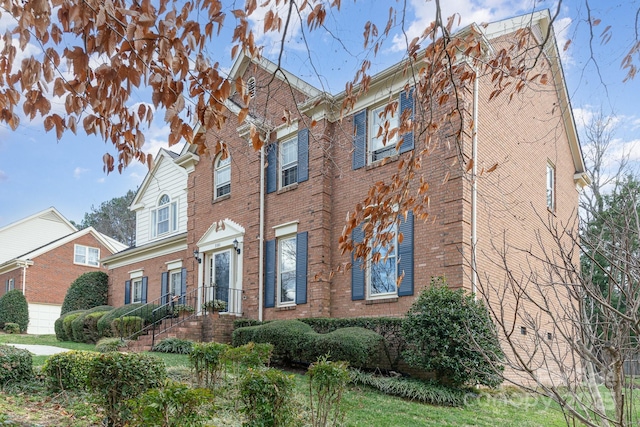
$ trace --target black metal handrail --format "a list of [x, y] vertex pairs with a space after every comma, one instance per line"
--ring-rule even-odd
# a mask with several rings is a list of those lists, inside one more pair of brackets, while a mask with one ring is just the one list
[[[199, 315], [211, 312], [217, 312], [233, 314], [241, 314], [242, 290], [219, 286], [215, 285], [194, 289], [183, 295], [166, 294], [150, 302], [129, 311], [117, 318], [120, 338], [124, 340], [136, 338], [141, 335], [152, 333], [152, 347], [155, 343], [155, 337]], [[136, 316], [141, 319], [125, 321], [125, 317]]]

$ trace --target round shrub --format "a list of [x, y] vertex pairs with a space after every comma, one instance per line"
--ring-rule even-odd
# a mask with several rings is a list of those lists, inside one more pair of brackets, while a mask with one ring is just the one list
[[61, 310], [61, 314], [65, 314], [72, 311], [79, 310], [86, 310], [98, 306], [107, 304], [108, 294], [108, 275], [101, 271], [85, 273], [79, 276], [70, 286], [65, 296]]
[[10, 334], [19, 334], [20, 332], [20, 326], [16, 323], [5, 323], [4, 327], [3, 329], [5, 333]]
[[88, 376], [88, 385], [90, 390], [94, 392], [100, 404], [105, 410], [109, 425], [123, 425], [129, 416], [127, 401], [137, 397], [148, 389], [159, 387], [163, 384], [166, 378], [166, 369], [163, 361], [155, 356], [138, 353], [122, 353], [112, 352], [98, 355], [91, 361]]
[[306, 335], [314, 331], [309, 325], [297, 320], [276, 320], [257, 327], [254, 333], [253, 341], [257, 343], [273, 343], [274, 349], [272, 357], [275, 362], [286, 363], [296, 360], [300, 360], [306, 345], [307, 339]]
[[82, 311], [68, 315], [63, 319], [62, 324], [65, 336], [67, 341], [72, 341], [73, 339], [72, 322], [77, 318], [82, 315], [85, 311]]
[[[106, 305], [100, 305], [84, 311], [72, 321], [71, 326], [72, 336], [72, 340], [76, 342], [95, 343], [99, 337], [97, 329], [97, 322], [100, 317], [113, 309], [113, 307]], [[102, 313], [95, 316], [90, 316], [96, 313]]]
[[112, 334], [116, 337], [120, 337], [129, 339], [130, 337], [134, 339], [139, 335], [138, 333], [143, 327], [145, 322], [143, 318], [136, 316], [125, 316], [114, 319], [111, 325], [112, 327]]
[[70, 315], [83, 313], [86, 310], [78, 310], [70, 312], [63, 315], [57, 319], [54, 323], [54, 328], [57, 340], [60, 341], [66, 341], [71, 340], [71, 337], [68, 337], [65, 332], [63, 327], [64, 319]]
[[336, 331], [325, 334], [312, 333], [307, 336], [308, 342], [304, 354], [304, 359], [310, 363], [324, 356], [329, 360], [336, 361], [344, 361], [355, 367], [370, 368], [378, 367], [384, 355], [384, 338], [379, 334], [370, 330], [358, 327], [351, 327], [334, 330]]
[[32, 354], [26, 350], [16, 348], [12, 346], [0, 344], [0, 386], [8, 383], [31, 379], [33, 374]]
[[0, 328], [3, 328], [6, 323], [15, 323], [19, 325], [21, 332], [27, 331], [29, 321], [28, 304], [21, 290], [15, 289], [8, 292], [0, 298]]
[[[125, 315], [137, 316], [143, 318], [146, 323], [152, 322], [154, 315], [153, 310], [158, 307], [153, 304], [132, 303], [113, 309], [102, 317], [98, 322], [98, 332], [101, 337], [108, 337], [112, 336], [112, 331], [111, 327], [112, 323], [115, 319]], [[161, 318], [161, 314], [155, 313], [156, 319]]]
[[458, 386], [479, 384], [491, 387], [499, 385], [503, 379], [501, 373], [503, 368], [500, 363], [503, 357], [498, 338], [487, 309], [481, 301], [475, 301], [472, 295], [465, 295], [463, 289], [453, 290], [442, 284], [437, 284], [425, 289], [411, 307], [403, 322], [403, 334], [407, 343], [407, 349], [402, 353], [405, 359], [411, 366], [435, 373], [438, 383]]
[[94, 352], [84, 351], [67, 351], [69, 352], [60, 353], [50, 356], [45, 362], [42, 371], [46, 378], [49, 389], [53, 391], [70, 390], [82, 390], [86, 389], [89, 369], [91, 365], [91, 361], [98, 355]]

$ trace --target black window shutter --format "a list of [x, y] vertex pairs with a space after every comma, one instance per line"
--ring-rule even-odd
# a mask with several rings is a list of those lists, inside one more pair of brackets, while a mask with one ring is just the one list
[[147, 297], [148, 281], [148, 277], [146, 276], [142, 278], [142, 292], [141, 303], [147, 303]]
[[[413, 120], [414, 114], [414, 100], [413, 96], [414, 90], [412, 87], [408, 92], [406, 91], [401, 92], [400, 97], [400, 116], [407, 109], [412, 109], [411, 117]], [[414, 149], [414, 141], [413, 132], [409, 132], [404, 134], [403, 138], [403, 142], [400, 148], [400, 153], [404, 153], [413, 149]]]
[[307, 304], [307, 281], [308, 249], [308, 232], [297, 233], [296, 244], [296, 304]]
[[169, 294], [168, 296], [169, 288], [168, 277], [169, 273], [167, 272], [163, 272], [161, 276], [161, 300], [162, 304], [167, 304], [169, 301]]
[[352, 168], [355, 170], [363, 167], [366, 163], [366, 148], [367, 144], [366, 137], [366, 118], [367, 110], [362, 110], [354, 115], [354, 148], [352, 156]]
[[185, 305], [185, 298], [187, 290], [187, 269], [183, 267], [181, 270], [181, 299], [180, 303]]
[[264, 307], [268, 308], [270, 307], [274, 307], [275, 303], [276, 270], [276, 240], [268, 240], [265, 244], [265, 286], [264, 293], [265, 291]]
[[278, 143], [272, 143], [265, 148], [267, 151], [267, 162], [266, 181], [267, 193], [271, 193], [277, 191], [277, 159]]
[[310, 129], [306, 128], [299, 131], [297, 136], [298, 152], [298, 182], [303, 182], [308, 180], [309, 174], [308, 170], [309, 166], [309, 130]]
[[131, 298], [131, 281], [129, 280], [127, 281], [125, 281], [125, 287], [124, 304], [130, 304]]
[[[352, 266], [351, 270], [352, 280], [352, 300], [363, 300], [365, 297], [365, 277], [364, 260], [360, 258], [356, 259], [352, 252]], [[363, 242], [364, 237], [364, 233], [361, 226], [357, 226], [352, 232], [352, 239], [354, 244]]]
[[413, 233], [414, 219], [413, 212], [410, 211], [406, 219], [402, 218], [398, 227], [398, 232], [403, 234], [403, 240], [401, 244], [399, 244], [398, 253], [399, 260], [398, 265], [398, 278], [404, 271], [404, 277], [398, 290], [398, 296], [409, 296], [414, 294], [414, 270], [414, 231]]

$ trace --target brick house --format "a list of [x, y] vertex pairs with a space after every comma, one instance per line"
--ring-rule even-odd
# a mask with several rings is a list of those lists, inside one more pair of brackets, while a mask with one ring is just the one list
[[30, 321], [27, 332], [31, 334], [54, 334], [54, 321], [59, 317], [62, 304], [68, 288], [77, 277], [84, 273], [103, 269], [99, 263], [99, 258], [122, 250], [126, 246], [98, 232], [91, 227], [79, 231], [53, 207], [0, 228], [0, 297], [11, 290], [20, 288], [28, 301]]
[[[172, 161], [185, 179], [179, 212], [186, 215], [184, 228], [175, 229], [176, 251], [135, 264], [118, 264], [126, 252], [103, 260], [110, 269], [110, 304], [127, 303], [135, 271], [153, 271], [154, 282], [148, 281], [150, 298], [158, 298], [167, 287], [162, 276], [179, 264], [185, 289], [227, 289], [223, 296], [229, 314], [260, 320], [318, 317], [402, 316], [432, 277], [445, 276], [451, 286], [476, 291], [477, 274], [498, 280], [506, 274], [492, 261], [497, 244], [523, 248], [535, 241], [541, 215], [567, 221], [577, 210], [579, 190], [588, 182], [553, 33], [537, 66], [551, 75], [544, 90], [525, 91], [511, 99], [491, 99], [491, 76], [479, 75], [477, 86], [463, 88], [459, 96], [465, 119], [475, 123], [474, 132], [464, 135], [456, 151], [449, 148], [446, 139], [435, 144], [421, 171], [431, 185], [430, 221], [417, 221], [411, 213], [396, 225], [405, 238], [394, 245], [383, 267], [352, 259], [351, 254], [342, 254], [337, 243], [347, 215], [375, 183], [389, 178], [402, 159], [425, 144], [407, 133], [399, 153], [392, 144], [384, 145], [376, 135], [381, 109], [391, 99], [398, 99], [399, 112], [413, 108], [413, 98], [402, 62], [372, 77], [369, 90], [343, 118], [339, 110], [347, 94], [327, 94], [267, 60], [240, 57], [230, 71], [230, 81], [241, 75], [252, 99], [248, 118], [238, 126], [241, 98], [237, 93], [227, 101], [228, 117], [221, 130], [202, 130], [196, 141]], [[549, 14], [544, 11], [473, 28], [483, 34], [489, 52], [495, 51], [521, 29], [528, 28], [540, 44], [551, 25]], [[471, 179], [459, 160], [472, 158], [475, 144], [478, 171], [499, 164], [496, 170]], [[249, 141], [251, 123], [270, 141], [257, 153]], [[145, 181], [157, 182], [156, 202], [170, 181], [147, 177]], [[220, 141], [228, 145], [230, 156], [212, 155]], [[333, 274], [340, 266], [355, 261], [349, 273]], [[283, 124], [283, 111], [290, 111], [290, 119]], [[405, 274], [400, 286], [396, 287], [395, 277]], [[206, 148], [204, 154], [197, 155], [197, 144]]]

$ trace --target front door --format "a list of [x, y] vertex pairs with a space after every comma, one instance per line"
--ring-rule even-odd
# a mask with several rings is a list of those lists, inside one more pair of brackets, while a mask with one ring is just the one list
[[209, 260], [209, 269], [208, 273], [209, 279], [209, 287], [208, 301], [210, 301], [209, 311], [217, 311], [226, 312], [229, 308], [229, 289], [232, 281], [231, 274], [231, 249], [213, 253]]

